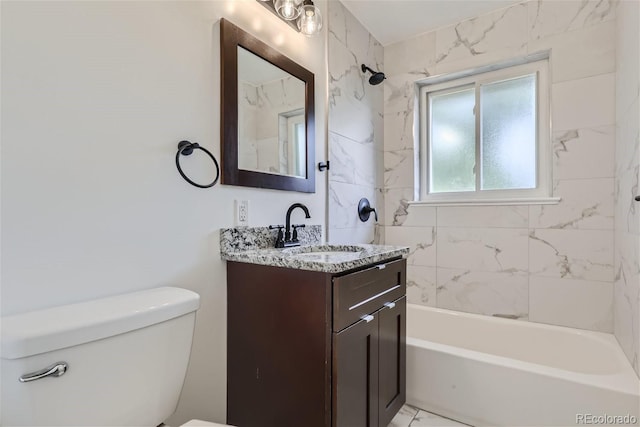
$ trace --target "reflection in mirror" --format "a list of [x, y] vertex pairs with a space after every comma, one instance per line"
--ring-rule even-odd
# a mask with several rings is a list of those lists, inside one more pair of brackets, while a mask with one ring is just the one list
[[306, 138], [304, 114], [305, 98], [305, 82], [293, 76], [238, 45], [237, 49], [238, 67], [238, 168], [244, 170], [300, 177], [306, 177]]
[[221, 179], [221, 184], [311, 193], [315, 192], [315, 136], [314, 74], [263, 42], [226, 20], [220, 19], [221, 77]]
[[306, 158], [306, 146], [305, 141], [306, 137], [304, 119], [304, 109], [300, 109], [284, 113], [279, 115], [280, 149], [280, 173], [296, 176], [305, 176], [306, 168], [305, 162]]

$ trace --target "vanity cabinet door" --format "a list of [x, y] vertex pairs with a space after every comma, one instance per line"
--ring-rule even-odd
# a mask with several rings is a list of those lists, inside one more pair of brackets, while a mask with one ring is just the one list
[[377, 313], [379, 326], [379, 426], [387, 426], [405, 402], [406, 396], [406, 296], [387, 304]]
[[333, 334], [334, 347], [333, 360], [333, 406], [332, 423], [333, 427], [378, 427], [378, 400], [378, 339], [379, 329], [378, 313], [374, 313], [368, 321], [362, 320], [339, 332]]
[[406, 294], [406, 260], [401, 259], [382, 263], [368, 267], [362, 270], [333, 278], [333, 331], [337, 332], [358, 321], [361, 317], [374, 312], [381, 308], [383, 303], [395, 300]]

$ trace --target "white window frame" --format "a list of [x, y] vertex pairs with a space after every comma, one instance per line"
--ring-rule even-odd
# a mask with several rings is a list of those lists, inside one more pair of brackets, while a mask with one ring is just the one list
[[[561, 199], [552, 197], [552, 155], [550, 132], [550, 94], [548, 53], [545, 52], [517, 60], [444, 76], [437, 76], [418, 83], [419, 131], [418, 145], [419, 159], [419, 201], [412, 203], [423, 204], [454, 205], [477, 204], [502, 205], [527, 204], [555, 204]], [[532, 74], [536, 74], [536, 105], [537, 117], [536, 130], [536, 187], [532, 189], [479, 190], [479, 182], [480, 138], [481, 134], [479, 104], [480, 85], [512, 79]], [[476, 190], [465, 192], [449, 192], [429, 193], [429, 122], [430, 114], [428, 100], [428, 93], [459, 89], [466, 86], [475, 88], [476, 100], [475, 104], [476, 136]]]

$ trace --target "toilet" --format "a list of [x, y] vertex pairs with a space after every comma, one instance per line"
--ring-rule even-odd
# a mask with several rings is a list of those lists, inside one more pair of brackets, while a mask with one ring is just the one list
[[[1, 318], [1, 403], [0, 426], [159, 426], [175, 411], [183, 384], [190, 355], [196, 311], [199, 307], [199, 295], [189, 290], [171, 287], [162, 287], [80, 303], [50, 308]], [[185, 427], [222, 425], [193, 419]]]

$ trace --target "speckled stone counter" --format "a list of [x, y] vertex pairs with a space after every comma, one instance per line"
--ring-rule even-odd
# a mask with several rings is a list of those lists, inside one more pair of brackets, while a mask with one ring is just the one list
[[276, 232], [265, 227], [247, 228], [232, 228], [222, 229], [220, 234], [221, 244], [221, 256], [223, 260], [331, 273], [338, 273], [397, 257], [408, 255], [409, 251], [408, 247], [363, 244], [351, 245], [328, 245], [320, 244], [321, 236], [321, 226], [316, 225], [298, 229], [299, 239], [303, 245], [298, 247], [279, 249], [274, 248]]

